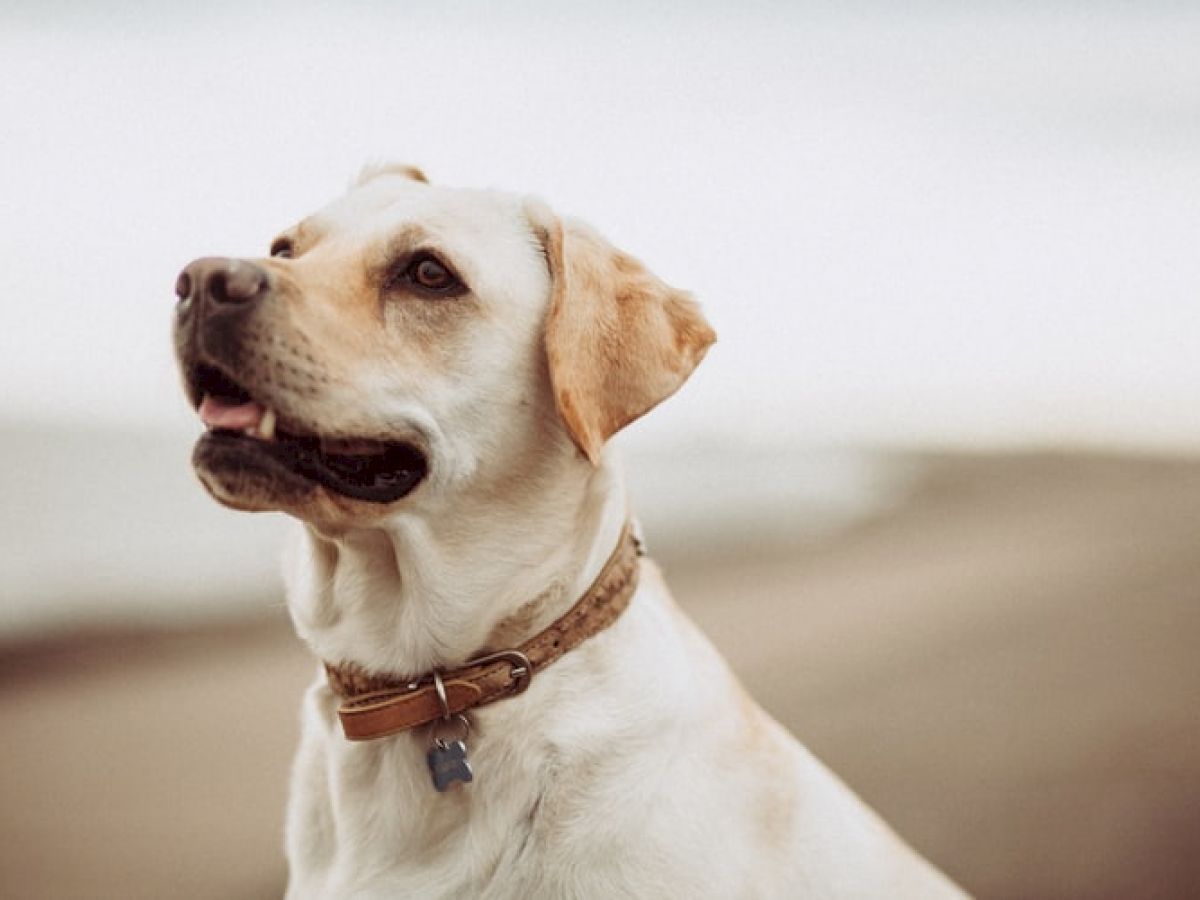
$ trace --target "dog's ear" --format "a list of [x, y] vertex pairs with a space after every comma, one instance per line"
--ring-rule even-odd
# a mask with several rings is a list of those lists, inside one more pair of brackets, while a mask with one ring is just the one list
[[428, 179], [424, 172], [415, 165], [399, 163], [379, 163], [364, 165], [352, 186], [359, 187], [379, 176], [392, 174], [401, 175], [417, 182], [428, 183]]
[[544, 248], [552, 280], [552, 293], [545, 325], [545, 342], [551, 382], [558, 411], [578, 448], [596, 465], [605, 440], [674, 393], [699, 363], [716, 336], [690, 295], [666, 285], [634, 258], [618, 250], [581, 223], [560, 220], [538, 203], [529, 213]]

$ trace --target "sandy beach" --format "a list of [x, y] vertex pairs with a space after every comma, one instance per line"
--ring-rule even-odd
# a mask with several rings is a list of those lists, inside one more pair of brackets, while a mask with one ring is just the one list
[[[920, 473], [908, 498], [868, 521], [821, 540], [720, 557], [675, 551], [662, 561], [676, 595], [723, 651], [757, 697], [916, 846], [978, 896], [1000, 898], [1159, 898], [1200, 896], [1200, 656], [1200, 461], [1065, 455], [930, 455], [909, 460]], [[8, 646], [0, 658], [0, 895], [17, 898], [262, 898], [279, 896], [285, 878], [281, 847], [282, 814], [300, 694], [316, 665], [291, 633], [280, 605], [261, 618], [182, 631], [115, 632]]]

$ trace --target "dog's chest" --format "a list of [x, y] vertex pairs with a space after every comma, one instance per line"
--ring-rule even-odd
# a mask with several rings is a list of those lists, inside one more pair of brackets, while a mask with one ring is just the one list
[[[403, 735], [393, 739], [352, 745], [322, 723], [307, 722], [294, 774], [289, 815], [289, 897], [380, 896], [462, 897], [512, 896], [489, 887], [502, 870], [505, 884], [535, 867], [533, 832], [538, 800], [544, 793], [539, 774], [549, 768], [543, 743], [530, 734], [518, 745], [502, 735], [479, 736], [469, 749], [474, 775], [472, 783], [450, 782], [443, 792], [435, 789], [427, 759], [430, 744], [423, 734]], [[449, 778], [457, 768], [456, 760], [444, 759], [438, 777]]]

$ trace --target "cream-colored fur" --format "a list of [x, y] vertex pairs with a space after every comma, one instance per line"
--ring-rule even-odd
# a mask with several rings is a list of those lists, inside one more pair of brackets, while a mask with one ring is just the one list
[[[273, 497], [263, 486], [205, 477], [217, 499], [242, 508], [283, 508], [302, 520], [284, 561], [289, 605], [298, 632], [321, 660], [354, 663], [371, 672], [416, 674], [460, 664], [483, 650], [515, 646], [562, 614], [589, 585], [614, 547], [629, 510], [609, 436], [680, 386], [713, 338], [694, 304], [578, 224], [561, 222], [540, 204], [501, 194], [443, 188], [402, 167], [373, 171], [344, 197], [290, 231], [294, 258], [265, 260], [281, 299], [273, 332], [281, 346], [306, 348], [288, 357], [325, 377], [315, 393], [268, 397], [284, 418], [329, 434], [411, 436], [430, 456], [430, 476], [411, 495], [385, 508], [328, 495]], [[943, 876], [909, 849], [831, 773], [748, 698], [710, 643], [674, 604], [654, 565], [644, 560], [639, 590], [622, 618], [535, 677], [527, 693], [472, 711], [469, 749], [476, 780], [444, 794], [433, 791], [425, 761], [428, 728], [360, 744], [344, 740], [336, 716], [337, 699], [319, 676], [304, 699], [302, 740], [294, 765], [287, 829], [290, 898], [929, 898], [962, 896]], [[390, 253], [413, 242], [434, 243], [471, 287], [466, 297], [445, 300], [381, 297], [378, 283]]]

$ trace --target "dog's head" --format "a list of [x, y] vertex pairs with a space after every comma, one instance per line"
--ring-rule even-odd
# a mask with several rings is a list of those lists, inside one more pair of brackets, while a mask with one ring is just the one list
[[675, 391], [699, 362], [715, 336], [692, 301], [583, 226], [561, 221], [538, 202], [498, 193], [433, 186], [410, 166], [368, 170], [349, 193], [275, 238], [268, 259], [196, 259], [178, 276], [175, 346], [188, 396], [208, 428], [195, 448], [194, 464], [203, 483], [220, 502], [238, 509], [280, 509], [311, 521], [341, 524], [377, 522], [401, 506], [421, 503], [421, 497], [520, 472], [532, 458], [554, 453], [575, 455], [581, 465], [598, 464], [605, 440]]

